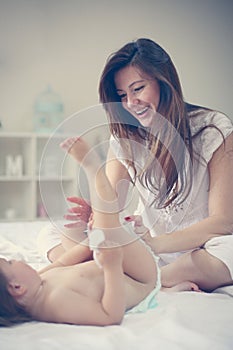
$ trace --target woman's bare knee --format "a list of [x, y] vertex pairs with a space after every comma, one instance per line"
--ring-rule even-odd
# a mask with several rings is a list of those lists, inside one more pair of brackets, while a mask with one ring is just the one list
[[232, 284], [233, 282], [231, 277], [230, 272], [226, 265], [219, 259], [210, 254], [204, 249], [200, 249], [192, 252], [191, 255], [194, 267], [198, 271], [200, 272], [198, 277], [198, 272], [196, 278], [200, 280], [194, 281], [198, 283], [201, 289], [208, 291], [212, 291], [217, 288], [226, 285]]
[[211, 255], [203, 249], [199, 249], [185, 254], [181, 256], [176, 260], [170, 264], [169, 264], [161, 268], [162, 276], [162, 285], [165, 287], [172, 287], [178, 284], [186, 281], [190, 281], [197, 284], [200, 289], [207, 291], [211, 291], [221, 286], [232, 284], [232, 280], [228, 269], [224, 263], [215, 257]]

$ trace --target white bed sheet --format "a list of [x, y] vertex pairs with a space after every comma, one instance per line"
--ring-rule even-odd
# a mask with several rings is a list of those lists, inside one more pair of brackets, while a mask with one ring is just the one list
[[[80, 326], [34, 322], [20, 325], [10, 328], [0, 328], [0, 350], [14, 350], [19, 348], [25, 350], [62, 350], [66, 349], [85, 350], [136, 350], [143, 349], [150, 350], [154, 349], [163, 350], [204, 350], [208, 349], [215, 350], [233, 350], [233, 286], [219, 289], [212, 294], [191, 292], [170, 293], [160, 292], [158, 296], [159, 306], [155, 309], [142, 314], [132, 314], [126, 315], [121, 325], [104, 327]], [[46, 224], [45, 222], [32, 222], [0, 223], [0, 255], [9, 258], [22, 258], [37, 269], [48, 263], [39, 255], [36, 246], [36, 238], [40, 228]]]

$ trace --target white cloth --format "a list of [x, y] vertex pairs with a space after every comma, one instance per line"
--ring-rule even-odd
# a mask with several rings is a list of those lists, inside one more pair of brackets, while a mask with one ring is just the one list
[[48, 256], [49, 251], [55, 247], [61, 244], [61, 238], [62, 228], [64, 223], [63, 222], [60, 222], [56, 223], [47, 223], [39, 232], [37, 239], [37, 248], [42, 257], [48, 261], [49, 261]]
[[216, 257], [224, 263], [228, 268], [231, 275], [232, 281], [233, 279], [233, 235], [227, 235], [225, 236], [220, 236], [213, 238], [207, 242], [204, 246], [207, 252]]
[[[200, 155], [199, 159], [194, 159], [193, 166], [193, 182], [191, 191], [185, 201], [180, 205], [175, 202], [171, 205], [163, 209], [158, 209], [154, 206], [149, 206], [155, 196], [151, 192], [141, 185], [137, 179], [135, 185], [138, 190], [140, 198], [138, 207], [136, 213], [142, 215], [144, 224], [149, 228], [153, 236], [172, 232], [176, 230], [180, 230], [202, 220], [208, 216], [208, 199], [209, 181], [208, 164], [214, 153], [223, 142], [222, 134], [225, 138], [232, 133], [233, 129], [232, 123], [228, 117], [219, 112], [206, 110], [202, 109], [198, 115], [194, 116], [194, 112], [190, 113], [190, 120], [191, 134], [194, 135], [203, 127], [210, 125], [215, 125], [221, 132], [212, 127], [207, 128], [198, 135], [193, 138], [193, 145], [194, 153]], [[144, 168], [148, 158], [148, 150], [140, 144], [133, 142], [131, 146], [137, 169]], [[122, 163], [128, 167], [129, 174], [133, 177], [134, 173], [132, 169], [126, 165], [124, 153], [118, 140], [112, 137], [110, 138], [110, 146], [115, 155]], [[174, 253], [170, 254], [161, 254], [160, 256], [162, 265], [172, 262], [182, 253]], [[188, 160], [188, 152], [187, 154], [186, 161]]]

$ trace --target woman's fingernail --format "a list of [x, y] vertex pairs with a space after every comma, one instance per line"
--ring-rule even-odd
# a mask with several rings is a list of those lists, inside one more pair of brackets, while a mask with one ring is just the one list
[[128, 216], [124, 218], [126, 221], [130, 220], [131, 218], [132, 217]]

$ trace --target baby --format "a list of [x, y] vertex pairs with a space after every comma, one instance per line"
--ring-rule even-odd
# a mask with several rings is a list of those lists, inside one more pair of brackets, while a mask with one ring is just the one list
[[[78, 244], [67, 253], [70, 259], [66, 260], [66, 254], [48, 269], [40, 273], [21, 261], [8, 261], [0, 258], [0, 322], [2, 326], [8, 326], [17, 323], [33, 320], [48, 322], [65, 323], [83, 325], [97, 325], [102, 326], [116, 324], [120, 324], [126, 311], [140, 311], [155, 305], [155, 296], [160, 286], [159, 272], [155, 258], [142, 241], [130, 231], [121, 226], [120, 221], [116, 195], [109, 182], [101, 165], [99, 157], [82, 138], [69, 138], [62, 143], [61, 147], [71, 154], [80, 164], [86, 173], [89, 185], [93, 216], [93, 221], [91, 234], [96, 234], [91, 246], [87, 244]], [[93, 248], [96, 256], [96, 261], [91, 259]], [[83, 262], [79, 264], [81, 255]], [[68, 260], [69, 266], [65, 265]]]

